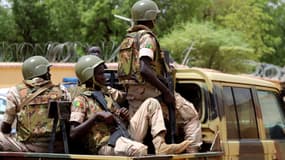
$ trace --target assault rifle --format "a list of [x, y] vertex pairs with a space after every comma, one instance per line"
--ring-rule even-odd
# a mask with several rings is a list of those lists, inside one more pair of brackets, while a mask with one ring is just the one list
[[[173, 94], [174, 96], [174, 85], [173, 78], [170, 67], [170, 56], [168, 52], [164, 51], [162, 54], [162, 59], [164, 66], [163, 64], [164, 72], [164, 79], [166, 83], [167, 86]], [[170, 133], [171, 139], [171, 143], [175, 143], [175, 139], [176, 125], [175, 110], [175, 106], [173, 104], [171, 105], [168, 104], [169, 117]]]
[[50, 101], [48, 107], [48, 118], [53, 118], [53, 122], [52, 129], [51, 138], [48, 150], [51, 154], [53, 151], [53, 146], [55, 141], [57, 125], [59, 120], [60, 129], [62, 133], [64, 147], [65, 153], [69, 153], [68, 142], [68, 138], [67, 134], [68, 130], [66, 125], [69, 120], [71, 110], [70, 112], [71, 101]]
[[[122, 136], [127, 138], [131, 138], [130, 134], [129, 134], [127, 129], [124, 123], [121, 119], [110, 111], [107, 106], [107, 103], [103, 94], [101, 91], [94, 91], [92, 95], [94, 99], [98, 102], [100, 106], [104, 111], [112, 113], [117, 125], [116, 130], [117, 131], [113, 132], [109, 140], [108, 145], [112, 146], [114, 147], [117, 140], [119, 138]], [[120, 108], [120, 106], [112, 99], [113, 100], [113, 104], [116, 108]]]

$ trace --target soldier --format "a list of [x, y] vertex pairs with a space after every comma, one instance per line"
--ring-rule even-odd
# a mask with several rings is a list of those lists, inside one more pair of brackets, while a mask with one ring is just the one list
[[[178, 129], [183, 128], [184, 132], [184, 138], [192, 142], [186, 150], [189, 153], [194, 153], [198, 152], [202, 143], [202, 138], [201, 123], [199, 119], [199, 115], [193, 104], [186, 99], [182, 96], [179, 93], [175, 92], [176, 112], [176, 117], [177, 125]], [[170, 52], [169, 52], [165, 50], [163, 55], [167, 55], [168, 58], [169, 56], [170, 62], [169, 60], [170, 68], [173, 70], [179, 65], [173, 61], [170, 57]], [[164, 112], [165, 117], [168, 117], [166, 112]], [[162, 108], [166, 108], [164, 105]]]
[[202, 144], [202, 138], [201, 123], [199, 119], [199, 115], [193, 104], [180, 95], [179, 93], [175, 92], [176, 106], [176, 115], [177, 127], [179, 127], [183, 128], [185, 137], [183, 138], [190, 141], [192, 143], [187, 147], [186, 151], [189, 153], [195, 153], [199, 151], [200, 147]]
[[101, 48], [98, 46], [93, 46], [89, 48], [88, 47], [87, 54], [94, 55], [99, 57], [103, 56], [101, 55], [102, 53]]
[[[4, 114], [4, 118], [1, 126], [0, 141], [1, 150], [5, 151], [26, 152], [48, 152], [52, 129], [53, 119], [48, 119], [48, 105], [49, 101], [71, 100], [67, 90], [57, 85], [52, 84], [51, 80], [50, 69], [51, 66], [46, 58], [39, 56], [34, 56], [24, 60], [22, 67], [22, 73], [24, 78], [23, 82], [11, 88], [8, 93], [7, 98], [7, 106]], [[54, 152], [63, 152], [62, 136], [59, 136], [54, 143]], [[11, 132], [11, 126], [16, 118], [16, 129], [17, 133], [15, 138], [8, 134]], [[61, 135], [60, 130], [58, 125], [56, 132], [56, 136]]]
[[[133, 117], [141, 108], [146, 101], [151, 101], [161, 107], [156, 97], [162, 96], [163, 101], [168, 105], [174, 106], [175, 98], [173, 94], [163, 83], [158, 77], [163, 77], [164, 71], [163, 66], [164, 64], [157, 39], [151, 30], [154, 26], [157, 15], [160, 12], [156, 3], [150, 0], [138, 0], [132, 7], [131, 12], [133, 21], [135, 25], [128, 29], [128, 34], [121, 44], [120, 49], [118, 74], [120, 82], [124, 85], [127, 92], [127, 97], [129, 105], [130, 117]], [[170, 154], [183, 152], [189, 146], [189, 141], [185, 141], [179, 144], [173, 144], [167, 145], [165, 142], [165, 130], [156, 135], [152, 134], [156, 154]], [[134, 139], [142, 143], [142, 139]]]
[[[120, 117], [124, 119], [128, 118], [128, 113], [126, 108], [115, 109], [111, 98], [118, 99], [125, 95], [111, 88], [106, 88], [105, 86], [104, 67], [105, 69], [104, 61], [98, 57], [93, 55], [87, 55], [80, 58], [76, 64], [75, 67], [76, 74], [81, 84], [85, 84], [85, 91], [75, 98], [72, 103], [70, 122], [71, 124], [71, 129], [70, 136], [73, 141], [84, 143], [84, 150], [90, 154], [111, 155], [115, 155], [138, 156], [147, 154], [147, 146], [132, 140], [128, 137], [124, 135], [120, 136], [112, 137], [116, 130], [116, 123], [114, 123], [114, 116]], [[110, 145], [109, 142], [114, 139], [115, 144]], [[127, 132], [127, 128], [121, 128], [126, 130], [122, 132]], [[98, 97], [94, 96], [96, 92], [99, 96]], [[78, 146], [74, 149], [80, 149]], [[117, 114], [115, 116], [111, 113]], [[108, 95], [112, 95], [112, 98]]]

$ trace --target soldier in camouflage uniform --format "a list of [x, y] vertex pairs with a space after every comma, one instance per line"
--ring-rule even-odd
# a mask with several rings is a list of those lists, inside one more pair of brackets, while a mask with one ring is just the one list
[[[120, 49], [118, 74], [120, 82], [124, 85], [127, 92], [127, 97], [129, 105], [130, 117], [133, 117], [140, 108], [144, 106], [146, 101], [151, 101], [154, 103], [159, 103], [156, 97], [162, 97], [163, 101], [168, 105], [171, 105], [175, 103], [175, 98], [173, 94], [159, 78], [164, 76], [164, 60], [162, 56], [157, 38], [151, 30], [154, 26], [154, 22], [158, 13], [160, 12], [156, 3], [150, 0], [139, 0], [132, 7], [131, 13], [132, 15], [132, 19], [135, 25], [128, 29], [128, 34], [121, 44]], [[156, 134], [152, 134], [156, 154], [171, 154], [184, 152], [191, 142], [186, 140], [179, 144], [173, 144], [167, 145], [165, 142], [165, 130], [161, 130], [161, 132]], [[141, 139], [134, 139], [137, 140], [141, 142]], [[159, 108], [161, 108], [160, 103]]]
[[[7, 105], [3, 121], [1, 127], [0, 140], [1, 150], [7, 151], [24, 152], [48, 152], [48, 148], [51, 136], [53, 120], [48, 118], [48, 105], [49, 101], [71, 100], [67, 90], [59, 86], [53, 85], [50, 79], [50, 65], [47, 59], [41, 56], [33, 56], [24, 61], [22, 67], [22, 73], [24, 78], [23, 82], [10, 89], [7, 96]], [[56, 133], [57, 138], [54, 144], [54, 152], [63, 152], [63, 147], [62, 138], [59, 125], [57, 126]], [[17, 132], [16, 137], [10, 136], [11, 126], [16, 118], [16, 130]]]
[[[189, 153], [195, 153], [199, 151], [200, 147], [202, 144], [202, 138], [201, 123], [199, 119], [199, 115], [193, 104], [179, 94], [180, 93], [175, 92], [176, 105], [176, 120], [177, 128], [183, 128], [184, 139], [185, 139], [191, 142], [191, 144], [187, 147], [186, 151]], [[164, 112], [165, 117], [168, 117], [167, 112]], [[167, 108], [165, 105], [163, 108]]]
[[[76, 64], [75, 67], [76, 74], [81, 84], [85, 84], [85, 90], [79, 96], [75, 97], [72, 103], [70, 122], [71, 124], [71, 129], [70, 136], [73, 142], [81, 142], [75, 144], [80, 144], [84, 143], [84, 151], [90, 154], [111, 155], [138, 156], [147, 154], [147, 147], [141, 143], [132, 140], [123, 136], [118, 138], [114, 146], [107, 145], [116, 126], [114, 122], [113, 114], [115, 114], [119, 117], [128, 121], [128, 112], [126, 108], [117, 109], [112, 104], [113, 99], [118, 100], [124, 97], [124, 94], [110, 87], [105, 87], [104, 66], [105, 68], [104, 61], [98, 57], [93, 55], [87, 55], [81, 57]], [[106, 112], [99, 102], [93, 95], [94, 92], [98, 92], [102, 94], [102, 99], [106, 101], [107, 107], [111, 112]]]

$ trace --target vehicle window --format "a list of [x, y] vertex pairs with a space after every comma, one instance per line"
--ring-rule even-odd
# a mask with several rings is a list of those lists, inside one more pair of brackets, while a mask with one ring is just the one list
[[[238, 138], [242, 139], [253, 138], [257, 138], [259, 137], [258, 132], [257, 123], [253, 100], [251, 90], [246, 88], [242, 88], [234, 87], [232, 88], [228, 87], [224, 87], [224, 91], [225, 91], [223, 94], [225, 98], [226, 116], [228, 123], [227, 121], [228, 138], [230, 139], [234, 139]], [[238, 137], [237, 138], [237, 134], [233, 133], [234, 132], [238, 133]]]
[[199, 86], [195, 84], [183, 84], [177, 83], [176, 86], [176, 91], [182, 95], [180, 96], [182, 96], [186, 99], [192, 103], [198, 112], [201, 119], [202, 107], [202, 101], [201, 90]]
[[258, 92], [257, 92], [261, 108], [262, 116], [264, 124], [266, 130], [266, 134], [267, 138], [272, 139], [285, 139], [285, 127], [284, 110], [282, 110], [281, 106], [278, 100], [278, 97], [272, 92], [268, 91], [264, 91], [258, 90]]
[[226, 119], [227, 127], [227, 131], [228, 139], [239, 139], [238, 122], [237, 118], [235, 105], [234, 102], [233, 95], [232, 91], [230, 87], [224, 87], [223, 92], [223, 98], [225, 109]]

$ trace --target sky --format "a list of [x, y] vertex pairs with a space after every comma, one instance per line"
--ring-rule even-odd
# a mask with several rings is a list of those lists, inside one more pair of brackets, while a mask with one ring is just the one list
[[10, 7], [10, 4], [6, 1], [8, 0], [0, 0], [2, 2], [0, 4], [5, 7]]

